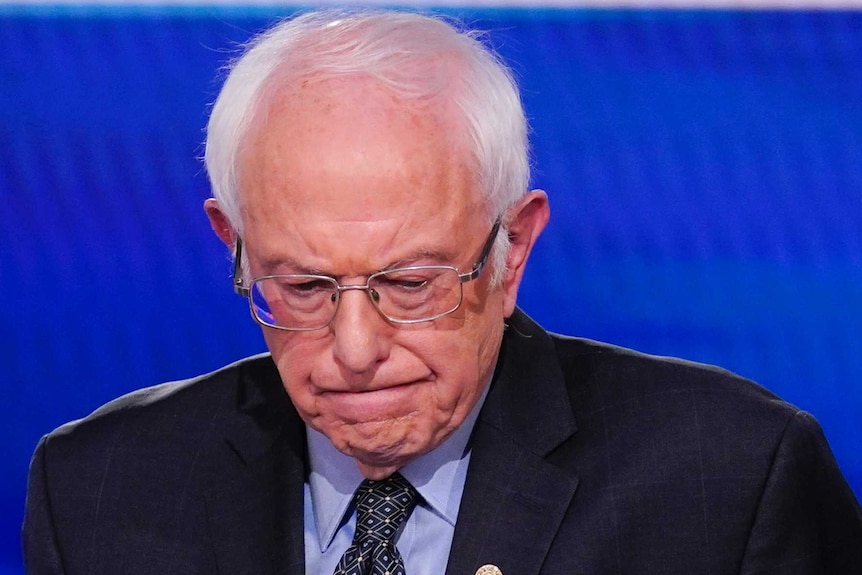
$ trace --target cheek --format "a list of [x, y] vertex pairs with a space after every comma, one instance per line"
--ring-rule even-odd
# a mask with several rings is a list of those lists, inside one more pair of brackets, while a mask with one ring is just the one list
[[460, 420], [467, 415], [484, 389], [485, 384], [489, 381], [494, 368], [502, 335], [502, 318], [499, 322], [487, 321], [486, 316], [478, 316], [461, 324], [460, 329], [449, 332], [437, 332], [433, 334], [437, 341], [415, 349], [438, 377], [435, 383], [428, 392], [434, 394], [433, 401], [438, 410], [432, 416], [438, 421], [451, 419], [454, 424], [460, 424]]
[[503, 301], [499, 290], [495, 290], [481, 298], [477, 298], [476, 294], [465, 294], [465, 300], [462, 306], [464, 313], [460, 328], [453, 332], [452, 338], [456, 352], [462, 358], [464, 363], [471, 363], [473, 368], [489, 375], [494, 366], [503, 333], [504, 317], [501, 311]]
[[316, 416], [315, 398], [313, 389], [310, 385], [310, 377], [316, 364], [326, 352], [326, 345], [323, 338], [303, 334], [277, 331], [264, 328], [264, 338], [279, 372], [284, 387], [303, 419], [307, 421], [309, 417]]

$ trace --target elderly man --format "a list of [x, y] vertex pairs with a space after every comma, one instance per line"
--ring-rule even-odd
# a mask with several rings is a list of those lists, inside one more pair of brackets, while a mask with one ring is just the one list
[[474, 36], [433, 18], [398, 12], [321, 12], [284, 22], [259, 37], [235, 64], [214, 107], [208, 129], [206, 159], [215, 197], [204, 205], [214, 230], [235, 256], [234, 289], [246, 296], [271, 351], [198, 378], [135, 392], [45, 437], [36, 450], [31, 473], [24, 541], [31, 574], [340, 574], [385, 575], [680, 573], [862, 573], [862, 515], [814, 419], [751, 383], [718, 369], [548, 334], [516, 308], [516, 294], [531, 249], [549, 217], [548, 200], [543, 191], [528, 191], [526, 127], [516, 88], [507, 70]]

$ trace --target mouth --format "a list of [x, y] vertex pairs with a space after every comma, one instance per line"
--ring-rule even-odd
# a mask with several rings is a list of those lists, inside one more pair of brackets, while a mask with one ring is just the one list
[[366, 386], [354, 389], [322, 389], [319, 393], [320, 397], [335, 396], [360, 396], [391, 393], [396, 393], [405, 389], [417, 386], [429, 380], [426, 378], [404, 382], [384, 384], [370, 384]]
[[325, 404], [330, 413], [338, 414], [339, 418], [346, 422], [362, 422], [398, 418], [406, 416], [416, 410], [418, 396], [417, 393], [422, 385], [428, 383], [429, 379], [420, 379], [402, 383], [375, 386], [352, 390], [336, 390], [322, 391], [317, 398]]
[[339, 378], [311, 378], [310, 383], [316, 394], [320, 396], [345, 394], [346, 395], [356, 395], [376, 393], [419, 385], [436, 379], [433, 373], [428, 373], [409, 380], [388, 380], [379, 378], [383, 381], [358, 381], [354, 382], [344, 381]]

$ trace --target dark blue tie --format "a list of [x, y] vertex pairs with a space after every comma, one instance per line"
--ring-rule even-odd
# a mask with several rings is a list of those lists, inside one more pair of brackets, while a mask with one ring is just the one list
[[398, 472], [386, 479], [378, 481], [366, 479], [360, 485], [354, 498], [357, 511], [357, 523], [353, 542], [341, 558], [333, 575], [405, 575], [403, 560], [395, 545], [394, 539], [401, 525], [411, 513], [417, 502], [418, 495], [414, 488]]

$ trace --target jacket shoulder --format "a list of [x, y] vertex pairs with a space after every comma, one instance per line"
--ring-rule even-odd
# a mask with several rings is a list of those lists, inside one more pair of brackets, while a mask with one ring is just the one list
[[[289, 410], [289, 401], [269, 355], [253, 356], [203, 376], [142, 389], [111, 401], [84, 418], [62, 426], [44, 437], [37, 447], [31, 463], [24, 534], [25, 549], [30, 567], [37, 570], [51, 557], [55, 566], [61, 560], [71, 570], [87, 568], [96, 573], [139, 573], [140, 557], [148, 557], [146, 572], [213, 572], [212, 549], [208, 547], [208, 504], [223, 501], [222, 489], [246, 478], [249, 461], [270, 461], [266, 456], [280, 438], [285, 422], [299, 420]], [[294, 442], [304, 441], [304, 436], [293, 431]]]
[[[243, 359], [209, 373], [188, 379], [165, 383], [137, 390], [117, 398], [103, 405], [85, 417], [65, 424], [46, 435], [41, 442], [48, 458], [56, 463], [65, 461], [79, 469], [85, 468], [84, 461], [94, 457], [106, 457], [108, 453], [134, 445], [139, 451], [148, 449], [176, 451], [202, 440], [205, 434], [237, 411], [248, 391], [245, 382], [278, 381], [276, 369], [268, 353]], [[279, 385], [275, 392], [282, 391]]]
[[750, 409], [764, 415], [771, 413], [785, 422], [801, 411], [761, 385], [721, 367], [673, 357], [653, 355], [618, 346], [586, 339], [550, 334], [570, 392], [585, 401], [596, 401], [605, 407], [628, 404], [636, 405], [644, 402], [659, 401], [670, 406], [679, 404], [690, 405], [691, 400], [702, 403], [711, 410], [724, 410], [737, 413]]
[[[614, 529], [648, 533], [653, 542], [633, 552], [647, 558], [651, 549], [663, 549], [668, 541], [675, 541], [674, 554], [698, 550], [689, 557], [687, 572], [704, 572], [725, 564], [727, 572], [766, 572], [778, 565], [794, 565], [809, 572], [849, 573], [862, 559], [858, 551], [862, 526], [860, 508], [836, 464], [819, 424], [813, 417], [750, 380], [718, 367], [674, 358], [655, 356], [588, 340], [551, 335], [579, 429], [570, 442], [552, 456], [555, 463], [579, 475], [581, 500], [590, 502], [591, 509], [614, 509]], [[605, 539], [585, 542], [585, 553], [603, 546]], [[605, 520], [601, 511], [587, 523], [598, 524]]]
[[765, 477], [788, 430], [799, 416], [811, 421], [810, 429], [819, 430], [815, 419], [753, 381], [721, 368], [676, 358], [655, 356], [615, 346], [582, 339], [552, 336], [579, 431], [577, 442], [584, 446], [604, 445], [605, 455], [620, 464], [617, 472], [633, 481], [647, 469], [660, 470], [660, 476], [689, 476], [694, 469], [699, 477], [721, 477], [731, 470], [754, 477]]

